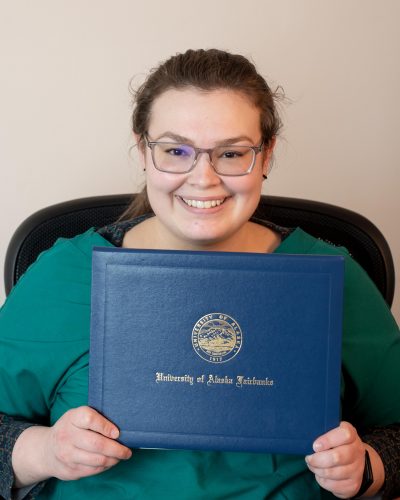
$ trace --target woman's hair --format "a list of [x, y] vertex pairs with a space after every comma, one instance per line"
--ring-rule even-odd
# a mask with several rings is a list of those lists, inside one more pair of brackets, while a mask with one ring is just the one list
[[[227, 89], [239, 92], [247, 96], [252, 103], [260, 110], [260, 121], [263, 143], [268, 147], [282, 126], [276, 107], [275, 101], [278, 95], [278, 91], [272, 92], [265, 80], [257, 71], [253, 63], [243, 56], [216, 49], [200, 50], [188, 50], [184, 53], [173, 56], [152, 70], [146, 80], [134, 93], [134, 108], [132, 116], [132, 130], [139, 138], [138, 147], [144, 147], [144, 135], [148, 131], [153, 101], [169, 89], [184, 89], [190, 87], [207, 91], [211, 91], [219, 89]], [[120, 218], [125, 220], [152, 211], [147, 196], [146, 187], [142, 192], [136, 196], [131, 204]]]

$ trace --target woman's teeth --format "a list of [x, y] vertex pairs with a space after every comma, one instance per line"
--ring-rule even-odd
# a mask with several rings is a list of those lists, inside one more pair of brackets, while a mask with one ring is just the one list
[[220, 205], [223, 203], [224, 199], [209, 200], [204, 201], [200, 200], [195, 200], [182, 198], [184, 202], [188, 205], [192, 207], [204, 209], [212, 208]]

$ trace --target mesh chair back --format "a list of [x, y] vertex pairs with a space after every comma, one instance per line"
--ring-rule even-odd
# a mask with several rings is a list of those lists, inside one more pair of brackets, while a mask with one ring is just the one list
[[[366, 270], [390, 306], [393, 299], [395, 278], [393, 261], [389, 246], [382, 234], [368, 219], [354, 212], [335, 206], [313, 201], [273, 196], [262, 196], [260, 203], [255, 215], [286, 227], [300, 227], [314, 236], [347, 248], [356, 261]], [[92, 227], [98, 228], [116, 221], [132, 199], [132, 195], [111, 195], [79, 199], [54, 205], [38, 211], [23, 222], [16, 231], [10, 242], [6, 255], [4, 275], [6, 294], [8, 294], [20, 277], [41, 252], [51, 247], [59, 237], [70, 238]]]

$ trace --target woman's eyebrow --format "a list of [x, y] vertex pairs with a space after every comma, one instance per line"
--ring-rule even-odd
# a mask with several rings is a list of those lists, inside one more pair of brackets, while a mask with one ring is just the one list
[[[170, 139], [179, 143], [183, 143], [191, 145], [194, 145], [194, 142], [189, 138], [175, 133], [170, 131], [166, 131], [161, 134], [153, 140], [158, 141], [165, 138]], [[226, 138], [215, 142], [215, 146], [226, 145], [230, 145], [235, 144], [239, 142], [246, 141], [250, 142], [251, 144], [254, 142], [249, 136], [241, 135], [243, 136], [238, 136]]]
[[175, 133], [170, 131], [165, 131], [154, 139], [152, 140], [156, 141], [160, 141], [160, 139], [170, 139], [176, 142], [180, 143], [193, 144], [191, 140], [188, 138]]
[[247, 141], [251, 143], [253, 143], [253, 140], [249, 137], [244, 135], [242, 136], [238, 136], [227, 138], [222, 139], [224, 140], [218, 141], [217, 140], [216, 145], [230, 145], [235, 144], [239, 142]]

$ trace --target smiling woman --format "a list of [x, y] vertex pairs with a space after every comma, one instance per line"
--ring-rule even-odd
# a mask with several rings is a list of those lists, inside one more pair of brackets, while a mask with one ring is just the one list
[[[181, 499], [225, 498], [292, 500], [372, 495], [384, 488], [384, 499], [400, 493], [398, 471], [399, 459], [400, 385], [400, 340], [398, 328], [385, 303], [369, 279], [343, 248], [336, 248], [305, 233], [299, 228], [286, 228], [252, 217], [260, 198], [262, 182], [267, 175], [280, 124], [273, 93], [252, 64], [242, 56], [216, 50], [191, 50], [168, 59], [153, 71], [137, 92], [132, 124], [145, 174], [147, 187], [117, 223], [96, 231], [89, 231], [70, 240], [62, 240], [38, 259], [16, 286], [0, 312], [0, 412], [40, 424], [36, 426], [7, 419], [2, 422], [6, 444], [0, 446], [0, 494], [10, 499], [12, 486], [20, 490], [18, 495], [50, 499], [91, 498], [124, 499], [172, 498]], [[347, 420], [314, 441], [314, 453], [308, 457], [212, 451], [137, 450], [133, 452], [116, 441], [118, 428], [88, 406], [88, 355], [91, 287], [91, 254], [93, 246], [181, 250], [342, 255], [346, 261], [343, 332], [342, 413]], [[214, 356], [234, 356], [241, 345], [241, 333], [228, 321], [219, 320], [203, 332], [201, 322], [195, 342]], [[274, 380], [242, 378], [237, 385], [274, 385]], [[227, 383], [216, 374], [212, 383]]]
[[[196, 249], [235, 251], [260, 251], [273, 250], [279, 242], [275, 233], [267, 228], [262, 228], [249, 221], [259, 202], [263, 178], [267, 172], [274, 141], [262, 148], [256, 145], [262, 142], [259, 110], [247, 96], [229, 89], [203, 90], [190, 88], [167, 90], [154, 101], [147, 135], [158, 140], [150, 142], [137, 135], [142, 160], [146, 173], [148, 199], [156, 217], [148, 220], [127, 232], [126, 239], [130, 246], [140, 246], [145, 248]], [[164, 156], [156, 155], [156, 145], [165, 148], [165, 142], [174, 151], [172, 164], [170, 159], [160, 164]], [[176, 165], [176, 158], [183, 157], [186, 172], [178, 172], [166, 169], [165, 165]], [[221, 150], [228, 157], [235, 153], [234, 159], [221, 158]], [[219, 168], [229, 169], [229, 173], [219, 173]]]

